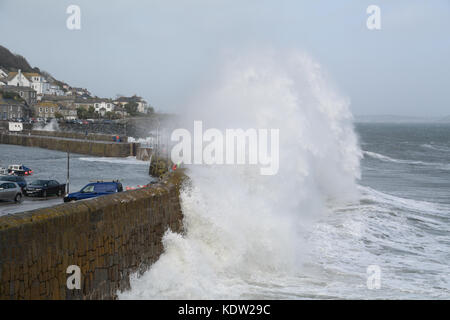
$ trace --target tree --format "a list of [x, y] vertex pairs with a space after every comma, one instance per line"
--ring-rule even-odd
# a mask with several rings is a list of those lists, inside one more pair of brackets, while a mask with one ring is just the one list
[[116, 113], [109, 111], [105, 113], [106, 118], [107, 118], [111, 120], [114, 120], [118, 118], [118, 115]]
[[87, 115], [86, 113], [87, 118], [94, 118], [96, 115], [95, 108], [93, 106], [89, 106], [88, 110], [87, 111]]
[[59, 112], [56, 112], [54, 116], [55, 116], [56, 119], [61, 119], [65, 117]]
[[81, 107], [77, 108], [77, 117], [80, 119], [86, 119], [87, 117], [87, 113], [86, 109], [85, 109]]
[[151, 106], [148, 106], [147, 110], [147, 114], [154, 114], [155, 111], [154, 110], [153, 106], [149, 105]]
[[138, 113], [137, 108], [138, 110], [138, 104], [135, 102], [130, 102], [125, 105], [125, 109], [128, 114], [132, 116], [136, 116]]

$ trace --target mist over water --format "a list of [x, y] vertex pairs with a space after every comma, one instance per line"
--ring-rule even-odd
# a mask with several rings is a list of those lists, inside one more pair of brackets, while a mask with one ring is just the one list
[[187, 117], [186, 126], [191, 127], [193, 120], [202, 120], [208, 128], [280, 129], [280, 168], [278, 174], [271, 176], [261, 176], [258, 167], [222, 165], [210, 166], [190, 166], [188, 173], [192, 182], [183, 189], [181, 197], [186, 234], [182, 235], [167, 232], [163, 240], [165, 253], [142, 277], [132, 280], [130, 291], [119, 294], [120, 298], [239, 298], [266, 296], [262, 293], [273, 286], [280, 286], [288, 279], [298, 279], [304, 272], [305, 265], [310, 259], [310, 246], [306, 235], [314, 222], [330, 212], [334, 206], [342, 206], [358, 200], [357, 180], [360, 176], [359, 162], [362, 156], [352, 125], [352, 119], [347, 100], [339, 95], [327, 79], [319, 64], [306, 54], [297, 52], [284, 53], [264, 52], [234, 58], [227, 62], [216, 78], [192, 103]]

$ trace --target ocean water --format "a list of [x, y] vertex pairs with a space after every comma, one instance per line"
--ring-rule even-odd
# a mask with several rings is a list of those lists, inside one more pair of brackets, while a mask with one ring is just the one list
[[[181, 235], [168, 231], [163, 240], [165, 251], [157, 262], [141, 276], [135, 275], [131, 282], [131, 290], [118, 293], [122, 299], [450, 299], [450, 167], [450, 126], [433, 124], [353, 124], [348, 99], [342, 96], [316, 61], [304, 53], [292, 52], [287, 54], [270, 52], [245, 55], [231, 60], [189, 107], [186, 124], [197, 118], [213, 128], [280, 128], [280, 170], [275, 176], [261, 176], [258, 168], [250, 166], [192, 166], [188, 168], [190, 183], [185, 186], [181, 194], [185, 233]], [[376, 286], [371, 285], [373, 265], [378, 270]]]
[[[84, 186], [92, 181], [105, 180], [120, 180], [124, 186], [137, 187], [137, 185], [144, 185], [149, 183], [152, 179], [148, 174], [149, 162], [139, 161], [135, 157], [121, 158], [107, 158], [97, 157], [75, 154], [70, 154], [70, 192], [75, 192], [80, 190]], [[66, 183], [67, 175], [67, 154], [64, 152], [35, 148], [12, 145], [4, 145], [0, 144], [0, 167], [7, 167], [12, 164], [22, 164], [33, 169], [34, 175], [25, 178], [28, 183], [38, 179], [47, 179], [56, 180], [60, 183]], [[0, 216], [55, 205], [63, 202], [62, 198], [54, 198], [44, 201], [37, 199], [26, 198], [22, 204], [6, 203], [0, 203]]]

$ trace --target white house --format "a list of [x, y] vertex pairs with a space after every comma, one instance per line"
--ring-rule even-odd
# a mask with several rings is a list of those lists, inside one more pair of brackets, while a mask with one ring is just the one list
[[27, 77], [19, 70], [18, 72], [10, 72], [8, 78], [8, 85], [15, 86], [31, 87], [31, 82], [29, 78]]
[[111, 101], [107, 100], [99, 100], [94, 103], [94, 105], [95, 111], [99, 113], [103, 116], [106, 112], [110, 112], [114, 111], [114, 108], [115, 106]]
[[9, 75], [8, 74], [7, 70], [4, 69], [0, 67], [0, 80], [1, 78], [5, 78]]
[[50, 84], [46, 81], [44, 77], [38, 73], [22, 73], [20, 69], [18, 72], [10, 72], [8, 78], [8, 85], [15, 86], [20, 86], [31, 87], [36, 91], [38, 95], [47, 94], [50, 88]]
[[68, 88], [65, 94], [66, 95], [90, 96], [91, 96], [91, 94], [87, 89], [81, 88]]
[[138, 106], [137, 108], [138, 112], [143, 113], [147, 113], [148, 107], [148, 105], [146, 101], [144, 100], [142, 100], [137, 102]]
[[64, 91], [62, 90], [61, 89], [58, 85], [54, 84], [50, 84], [48, 90], [45, 94], [60, 96], [62, 96], [64, 95]]
[[137, 111], [141, 113], [147, 113], [149, 107], [146, 101], [141, 97], [135, 95], [131, 97], [120, 97], [114, 101], [114, 102], [123, 107], [127, 105], [129, 103], [136, 103], [137, 105]]

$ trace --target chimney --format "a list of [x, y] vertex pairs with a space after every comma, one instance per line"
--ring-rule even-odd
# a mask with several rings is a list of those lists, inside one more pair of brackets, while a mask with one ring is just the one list
[[18, 70], [18, 75], [19, 85], [22, 86], [22, 76], [21, 69]]

